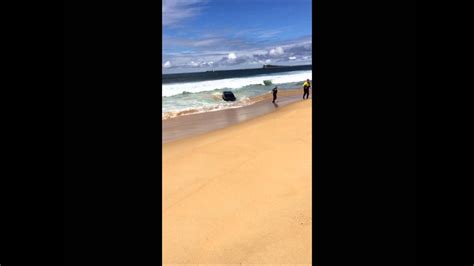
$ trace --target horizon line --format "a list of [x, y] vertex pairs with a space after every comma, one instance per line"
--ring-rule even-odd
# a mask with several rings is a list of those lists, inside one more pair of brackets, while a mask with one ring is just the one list
[[[243, 68], [235, 69], [217, 70], [208, 70], [204, 71], [188, 72], [170, 73], [163, 73], [162, 71], [162, 75], [166, 75], [185, 74], [194, 74], [198, 73], [215, 72], [231, 71], [242, 70], [246, 70], [265, 69], [262, 67], [258, 68]], [[293, 67], [310, 66], [312, 66], [312, 64], [305, 64], [303, 65], [273, 65], [278, 67], [275, 68]], [[270, 64], [265, 64], [268, 65], [272, 65]]]

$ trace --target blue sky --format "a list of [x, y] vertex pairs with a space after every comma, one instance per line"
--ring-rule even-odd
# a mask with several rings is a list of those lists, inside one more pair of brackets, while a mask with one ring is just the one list
[[162, 0], [163, 55], [162, 68], [164, 73], [195, 72], [205, 71], [213, 69], [217, 70], [247, 68], [258, 68], [265, 64], [298, 65], [311, 63], [312, 55], [312, 27], [311, 0], [166, 0]]

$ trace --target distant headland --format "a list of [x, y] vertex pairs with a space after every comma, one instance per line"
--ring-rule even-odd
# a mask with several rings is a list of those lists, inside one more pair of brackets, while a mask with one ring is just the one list
[[298, 70], [311, 70], [313, 65], [270, 65], [266, 64], [261, 67], [257, 68], [252, 68], [230, 69], [213, 69], [205, 71], [195, 72], [168, 73], [161, 73], [165, 76], [184, 75], [190, 75], [209, 74], [230, 73], [235, 73], [252, 71], [264, 73], [277, 72], [291, 71]]
[[276, 68], [287, 67], [289, 66], [275, 65], [266, 64], [261, 67], [265, 69], [268, 68]]

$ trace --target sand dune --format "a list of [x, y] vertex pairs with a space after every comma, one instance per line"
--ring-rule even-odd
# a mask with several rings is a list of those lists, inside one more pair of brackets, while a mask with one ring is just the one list
[[275, 112], [229, 127], [202, 135], [164, 144], [163, 149], [163, 240], [163, 264], [311, 264], [312, 222], [311, 207], [311, 133], [311, 99], [279, 108]]

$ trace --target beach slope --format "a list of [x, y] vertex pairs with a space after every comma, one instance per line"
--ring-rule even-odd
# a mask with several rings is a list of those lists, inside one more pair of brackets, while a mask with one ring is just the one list
[[163, 204], [162, 208], [163, 222], [162, 232], [163, 264], [311, 264], [311, 234], [312, 228], [311, 193], [311, 144], [312, 136], [311, 99], [278, 108], [275, 112], [226, 128], [201, 135], [163, 144]]

